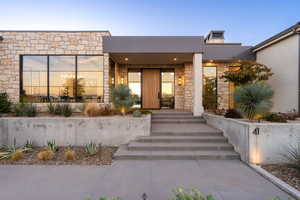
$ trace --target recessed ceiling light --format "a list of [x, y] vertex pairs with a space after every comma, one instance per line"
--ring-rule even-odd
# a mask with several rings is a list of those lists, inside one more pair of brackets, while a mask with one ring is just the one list
[[177, 58], [173, 58], [174, 61], [177, 61]]
[[130, 60], [126, 57], [125, 60], [126, 61]]
[[214, 60], [210, 60], [210, 62], [214, 62]]

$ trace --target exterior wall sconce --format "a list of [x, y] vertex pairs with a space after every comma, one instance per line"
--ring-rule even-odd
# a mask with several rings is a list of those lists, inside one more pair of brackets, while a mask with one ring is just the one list
[[121, 80], [121, 84], [124, 84], [124, 77], [122, 75]]
[[179, 76], [178, 81], [178, 86], [183, 86], [184, 82], [183, 77], [181, 76]]
[[115, 81], [114, 77], [111, 77], [111, 84], [114, 85], [115, 83]]

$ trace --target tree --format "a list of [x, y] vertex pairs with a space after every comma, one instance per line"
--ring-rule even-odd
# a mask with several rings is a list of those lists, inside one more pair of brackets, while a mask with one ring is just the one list
[[224, 72], [224, 76], [220, 77], [225, 79], [225, 81], [232, 82], [233, 82], [235, 86], [246, 85], [246, 84], [255, 83], [260, 81], [264, 81], [269, 79], [269, 77], [273, 75], [270, 68], [262, 64], [258, 63], [254, 61], [241, 61], [239, 65], [238, 64], [239, 69], [237, 70], [233, 70]]
[[274, 93], [271, 87], [265, 83], [259, 82], [258, 83], [250, 84], [244, 86], [240, 86], [236, 88], [234, 95], [234, 99], [236, 104], [239, 111], [246, 115], [249, 120], [253, 120], [256, 114], [264, 114], [270, 110], [272, 106], [272, 104], [271, 97], [272, 99]]
[[122, 114], [126, 114], [124, 113], [132, 106], [134, 102], [132, 97], [131, 90], [125, 85], [121, 84], [114, 88], [112, 92], [112, 102], [114, 106], [117, 110], [121, 111]]

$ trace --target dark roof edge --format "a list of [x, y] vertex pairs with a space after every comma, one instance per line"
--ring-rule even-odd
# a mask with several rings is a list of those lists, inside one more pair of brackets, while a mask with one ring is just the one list
[[241, 43], [205, 43], [205, 45], [237, 45], [241, 46], [243, 44]]
[[253, 47], [253, 51], [258, 51], [258, 47], [259, 48], [265, 45], [266, 45], [271, 42], [272, 42], [277, 39], [278, 39], [283, 36], [291, 32], [292, 31], [294, 31], [294, 35], [296, 33], [295, 31], [299, 26], [300, 28], [300, 21], [290, 27], [271, 37], [258, 44]]
[[184, 52], [164, 52], [166, 51], [158, 52], [160, 51], [154, 52], [146, 52], [142, 51], [138, 52], [130, 52], [114, 51], [109, 51], [103, 50], [104, 53], [119, 54], [190, 54], [199, 53], [203, 54], [205, 52], [203, 51]]
[[0, 32], [106, 32], [110, 33], [110, 31], [106, 30], [0, 30]]

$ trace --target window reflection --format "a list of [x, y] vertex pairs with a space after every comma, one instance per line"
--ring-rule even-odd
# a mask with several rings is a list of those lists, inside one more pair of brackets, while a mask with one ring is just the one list
[[[90, 101], [97, 102], [103, 102], [103, 56], [23, 56], [22, 68], [23, 72], [22, 78], [23, 78], [21, 94], [23, 100], [30, 102], [45, 102], [49, 101], [60, 102]], [[49, 69], [46, 68], [49, 64]], [[77, 67], [76, 64], [76, 58], [77, 60]], [[77, 75], [76, 72], [76, 66], [77, 68]]]
[[78, 101], [86, 101], [103, 102], [103, 87], [104, 83], [103, 82], [103, 57], [97, 56], [78, 56], [78, 66], [77, 71], [78, 69], [77, 78], [78, 81], [77, 86], [77, 97]]
[[203, 83], [203, 105], [206, 110], [215, 110], [217, 107], [217, 68], [214, 66], [210, 66], [208, 67], [203, 67], [203, 74], [204, 78]]
[[29, 56], [23, 58], [23, 88], [21, 92], [23, 102], [43, 102], [47, 101], [47, 56]]
[[76, 68], [75, 63], [75, 57], [73, 56], [50, 56], [49, 59], [49, 77], [50, 101], [59, 102], [74, 102], [75, 100], [75, 79], [76, 81], [75, 72]]
[[161, 72], [161, 108], [174, 108], [174, 101], [175, 103], [174, 94], [174, 83], [175, 73], [173, 72]]
[[130, 89], [134, 98], [134, 103], [133, 107], [141, 108], [141, 72], [139, 71], [129, 71], [128, 74], [128, 86]]

